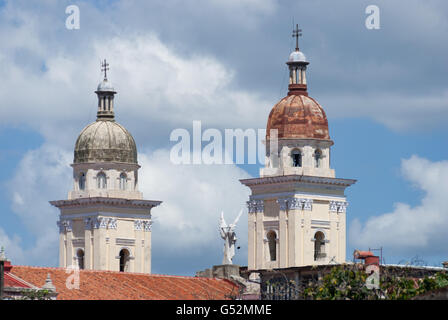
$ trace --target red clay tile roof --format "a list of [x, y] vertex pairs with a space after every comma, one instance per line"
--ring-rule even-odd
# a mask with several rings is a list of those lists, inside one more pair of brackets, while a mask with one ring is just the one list
[[206, 300], [227, 299], [238, 294], [238, 286], [230, 281], [222, 279], [214, 279], [193, 277], [162, 275], [154, 275], [108, 271], [86, 270], [80, 270], [79, 289], [68, 289], [66, 285], [67, 278], [74, 273], [66, 273], [65, 268], [55, 268], [20, 266], [12, 266], [11, 273], [24, 280], [38, 287], [43, 287], [48, 273], [49, 273], [58, 293], [57, 300]]

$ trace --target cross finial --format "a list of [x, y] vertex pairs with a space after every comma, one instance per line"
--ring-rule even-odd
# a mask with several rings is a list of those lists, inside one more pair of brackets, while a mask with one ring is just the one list
[[296, 24], [296, 29], [293, 30], [292, 38], [293, 37], [297, 38], [296, 39], [296, 46], [295, 50], [298, 51], [299, 51], [299, 47], [298, 40], [301, 35], [302, 37], [302, 30], [298, 28], [298, 24]]
[[104, 80], [107, 80], [107, 72], [109, 69], [109, 65], [106, 60], [106, 59], [103, 60], [105, 61], [101, 63], [101, 71], [104, 72]]

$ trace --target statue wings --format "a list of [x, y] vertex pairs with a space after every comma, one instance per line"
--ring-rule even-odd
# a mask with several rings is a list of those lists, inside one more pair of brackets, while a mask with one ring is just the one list
[[240, 210], [239, 214], [238, 215], [234, 221], [230, 226], [233, 227], [235, 227], [239, 220], [243, 212], [243, 210]]
[[227, 224], [224, 218], [224, 214], [222, 210], [220, 220], [220, 228], [223, 228], [227, 227]]
[[231, 227], [229, 228], [234, 228], [238, 222], [240, 218], [243, 213], [243, 210], [241, 210], [238, 215], [235, 219], [233, 223], [229, 225], [228, 226], [224, 218], [224, 214], [223, 211], [221, 212], [220, 223], [220, 230], [222, 230], [224, 228]]
[[224, 219], [224, 215], [222, 210], [221, 214], [219, 228], [220, 233], [222, 238], [225, 239], [225, 231], [227, 227], [227, 225]]

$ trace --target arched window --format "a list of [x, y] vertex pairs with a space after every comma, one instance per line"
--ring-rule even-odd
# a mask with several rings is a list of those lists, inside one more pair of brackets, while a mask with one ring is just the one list
[[300, 150], [293, 150], [291, 154], [293, 167], [302, 167], [302, 156]]
[[321, 166], [322, 157], [322, 153], [321, 150], [317, 149], [316, 148], [314, 155], [315, 162], [315, 166], [316, 168], [320, 168]]
[[107, 185], [107, 180], [106, 176], [104, 172], [99, 172], [97, 176], [97, 187], [100, 189], [106, 189]]
[[78, 249], [77, 252], [77, 256], [78, 266], [80, 270], [84, 269], [84, 251], [82, 249]]
[[85, 173], [81, 173], [79, 176], [79, 190], [83, 190], [85, 189], [85, 185], [86, 181]]
[[125, 272], [129, 271], [129, 260], [130, 254], [128, 250], [126, 249], [122, 249], [119, 254], [120, 260], [120, 272]]
[[272, 230], [267, 233], [267, 237], [269, 249], [270, 257], [270, 261], [276, 261], [276, 239], [277, 237], [275, 231], [272, 231]]
[[324, 259], [326, 257], [325, 248], [325, 235], [320, 231], [319, 231], [315, 233], [314, 240], [315, 249], [314, 252], [314, 259], [315, 261]]
[[121, 173], [119, 179], [119, 186], [120, 190], [126, 190], [127, 188], [127, 175], [125, 173]]

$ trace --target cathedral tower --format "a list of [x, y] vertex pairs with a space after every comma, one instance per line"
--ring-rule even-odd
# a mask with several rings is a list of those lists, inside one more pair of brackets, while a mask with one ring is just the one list
[[114, 110], [114, 97], [116, 93], [112, 85], [107, 78], [108, 65], [105, 60], [102, 65], [104, 73], [104, 79], [98, 86], [96, 93], [98, 97], [97, 120], [84, 128], [81, 132], [75, 144], [73, 170], [73, 188], [68, 195], [68, 200], [51, 201], [50, 203], [60, 209], [60, 219], [58, 223], [60, 235], [59, 263], [61, 267], [76, 265], [83, 269], [87, 269], [151, 273], [151, 209], [162, 202], [143, 200], [142, 194], [138, 189], [138, 175], [137, 148], [132, 135], [122, 126], [115, 121]]
[[298, 45], [298, 38], [301, 34], [298, 26], [292, 35], [296, 37], [296, 48], [290, 55], [287, 64], [289, 68], [289, 79], [288, 94], [275, 105], [269, 115], [267, 123], [266, 150], [266, 165], [260, 171], [260, 178], [240, 180], [252, 190], [248, 206], [248, 270], [295, 267], [318, 264], [327, 264], [332, 261], [339, 263], [345, 262], [346, 254], [346, 208], [348, 204], [344, 193], [346, 188], [357, 180], [335, 178], [335, 172], [330, 165], [330, 149], [334, 142], [330, 138], [326, 114], [317, 101], [309, 96], [307, 89], [306, 71], [309, 63]]

